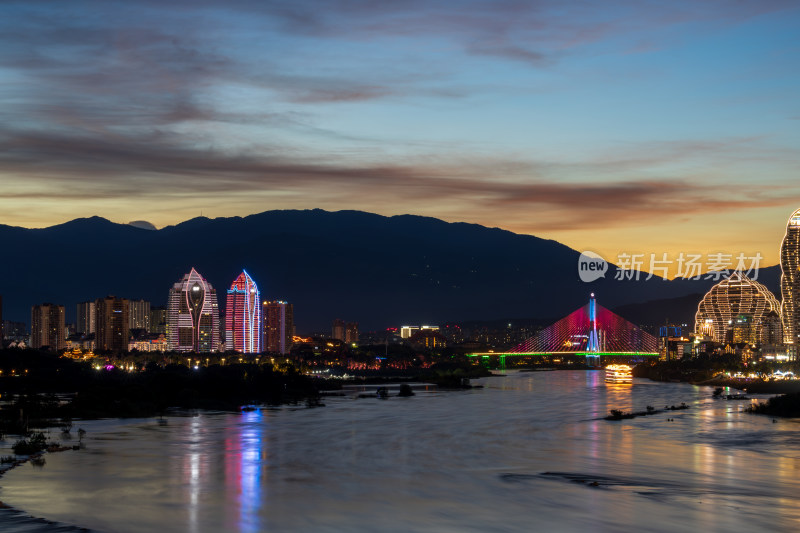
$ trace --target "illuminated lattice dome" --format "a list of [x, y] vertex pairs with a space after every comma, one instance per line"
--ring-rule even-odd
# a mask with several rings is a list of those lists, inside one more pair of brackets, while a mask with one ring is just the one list
[[700, 302], [696, 316], [695, 333], [708, 336], [721, 343], [734, 342], [763, 343], [765, 318], [770, 312], [780, 313], [780, 304], [773, 294], [762, 284], [751, 279], [737, 270], [726, 279], [713, 286]]

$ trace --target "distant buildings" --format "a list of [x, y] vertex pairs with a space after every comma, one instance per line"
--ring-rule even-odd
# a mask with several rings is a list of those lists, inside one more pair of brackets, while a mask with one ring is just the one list
[[143, 330], [150, 332], [150, 315], [151, 305], [149, 301], [141, 300], [129, 300], [129, 329], [134, 330], [134, 329]]
[[150, 326], [149, 333], [162, 334], [166, 335], [167, 327], [167, 310], [165, 306], [160, 306], [152, 307], [151, 305], [150, 314]]
[[128, 344], [128, 351], [151, 352], [163, 352], [167, 350], [167, 340], [165, 334], [145, 334], [139, 337], [131, 338]]
[[20, 322], [4, 320], [2, 323], [3, 338], [8, 341], [10, 340], [17, 341], [24, 340], [28, 338], [27, 330], [27, 326], [24, 322]]
[[97, 350], [107, 350], [119, 353], [128, 351], [129, 335], [129, 316], [130, 308], [128, 299], [111, 296], [104, 298], [97, 299], [95, 303], [96, 315], [96, 330], [95, 345]]
[[47, 303], [39, 305], [32, 306], [31, 323], [31, 333], [30, 346], [35, 349], [47, 347], [52, 350], [62, 350], [66, 347], [65, 330], [65, 321], [64, 306]]
[[447, 339], [438, 329], [424, 328], [416, 331], [407, 339], [409, 343], [420, 348], [430, 349], [443, 348], [447, 346]]
[[401, 326], [400, 331], [400, 335], [402, 339], [409, 339], [412, 335], [418, 331], [425, 330], [439, 331], [439, 326], [424, 325], [420, 326], [407, 326]]
[[96, 316], [95, 301], [86, 301], [77, 304], [77, 320], [76, 331], [78, 334], [85, 335], [96, 333]]
[[292, 344], [292, 338], [294, 334], [293, 309], [293, 305], [284, 301], [264, 301], [262, 305], [264, 339], [263, 350], [267, 352], [286, 354], [290, 351]]
[[174, 284], [169, 293], [167, 315], [167, 339], [169, 350], [181, 352], [211, 352], [217, 350], [219, 345], [219, 312], [216, 291], [193, 267], [191, 272], [185, 275], [182, 280]]
[[346, 324], [344, 320], [340, 319], [335, 319], [332, 324], [332, 338], [344, 342], [346, 334]]
[[345, 329], [345, 336], [344, 341], [348, 344], [354, 344], [358, 343], [359, 339], [358, 322], [347, 322]]
[[261, 353], [261, 318], [262, 306], [257, 285], [244, 270], [233, 282], [227, 294], [225, 321], [225, 351], [236, 351], [242, 353]]
[[777, 346], [784, 344], [784, 339], [782, 322], [781, 317], [777, 312], [773, 310], [765, 314], [763, 319], [762, 334], [762, 343], [766, 345]]
[[726, 279], [713, 286], [700, 302], [695, 321], [695, 330], [698, 335], [709, 337], [717, 343], [741, 343], [760, 344], [764, 342], [765, 333], [775, 334], [769, 330], [775, 326], [771, 313], [778, 314], [780, 305], [774, 295], [762, 284], [752, 280], [737, 270]]
[[781, 247], [781, 257], [780, 261], [782, 273], [781, 280], [781, 288], [782, 298], [781, 313], [785, 343], [790, 345], [797, 344], [800, 340], [800, 209], [796, 209], [788, 221], [786, 231]]
[[[457, 324], [447, 324], [442, 328], [440, 328], [441, 333], [447, 338], [448, 343], [456, 344], [464, 341], [464, 332], [461, 327]], [[529, 337], [530, 333], [526, 330], [523, 339]]]
[[668, 334], [664, 336], [660, 335], [658, 339], [659, 345], [659, 357], [661, 361], [677, 360], [681, 359], [685, 356], [691, 356], [693, 353], [694, 345], [689, 337], [683, 337], [674, 328], [659, 328]]
[[349, 344], [353, 344], [358, 342], [359, 335], [358, 330], [358, 322], [346, 322], [341, 319], [335, 319], [332, 324], [332, 331], [331, 338]]

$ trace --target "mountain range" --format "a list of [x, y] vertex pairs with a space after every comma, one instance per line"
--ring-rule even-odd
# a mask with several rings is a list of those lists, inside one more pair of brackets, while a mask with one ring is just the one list
[[[508, 317], [559, 318], [585, 303], [593, 291], [604, 307], [619, 308], [627, 319], [641, 322], [692, 315], [698, 299], [714, 282], [710, 280], [615, 280], [616, 266], [610, 265], [606, 276], [588, 284], [578, 277], [579, 252], [555, 241], [474, 224], [445, 222], [434, 218], [409, 215], [385, 216], [359, 211], [330, 212], [316, 209], [269, 211], [248, 216], [211, 219], [200, 217], [157, 230], [145, 221], [121, 225], [99, 217], [83, 218], [39, 230], [0, 225], [0, 242], [4, 251], [0, 264], [0, 285], [5, 319], [29, 322], [31, 305], [48, 302], [66, 305], [67, 321], [74, 320], [76, 303], [112, 294], [165, 305], [169, 288], [194, 266], [217, 290], [220, 306], [224, 310], [226, 289], [244, 268], [259, 285], [262, 299], [279, 299], [293, 303], [298, 332], [327, 331], [334, 317], [359, 322], [363, 330], [411, 324], [503, 319]], [[779, 284], [780, 266], [761, 268], [759, 280], [776, 292]]]

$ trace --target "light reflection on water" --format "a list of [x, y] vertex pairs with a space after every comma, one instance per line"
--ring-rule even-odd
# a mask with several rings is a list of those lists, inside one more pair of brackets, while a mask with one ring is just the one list
[[[322, 409], [287, 409], [170, 418], [165, 427], [149, 420], [81, 422], [88, 431], [87, 450], [50, 455], [44, 469], [17, 468], [1, 480], [0, 499], [38, 516], [112, 532], [167, 531], [405, 531], [679, 531], [691, 529], [714, 531], [787, 531], [800, 525], [796, 496], [799, 492], [800, 425], [742, 413], [743, 403], [711, 399], [711, 389], [638, 380], [632, 385], [605, 386], [600, 372], [525, 372], [481, 381], [487, 388], [461, 392], [419, 393], [413, 398], [372, 399], [328, 398]], [[615, 422], [600, 420], [610, 409], [644, 410], [647, 404], [658, 409], [685, 401], [692, 409]]]
[[234, 493], [238, 491], [239, 518], [237, 530], [246, 533], [257, 532], [263, 530], [258, 511], [263, 499], [261, 473], [267, 470], [262, 465], [263, 458], [261, 449], [262, 431], [261, 420], [262, 416], [260, 411], [242, 413], [243, 425], [238, 435], [239, 443], [239, 452], [232, 455], [240, 464], [234, 466], [233, 478], [236, 483], [227, 486], [226, 493]]

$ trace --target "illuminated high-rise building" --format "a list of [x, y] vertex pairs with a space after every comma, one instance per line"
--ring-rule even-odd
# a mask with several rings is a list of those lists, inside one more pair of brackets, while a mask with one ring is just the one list
[[185, 275], [182, 280], [174, 284], [169, 293], [167, 316], [167, 337], [169, 350], [181, 352], [208, 352], [217, 351], [219, 347], [219, 312], [216, 291], [193, 267], [191, 272]]
[[119, 353], [128, 351], [129, 339], [129, 300], [117, 297], [109, 296], [105, 298], [97, 299], [95, 303], [96, 317], [96, 329], [95, 346], [97, 350], [106, 350]]
[[258, 287], [246, 271], [243, 271], [234, 281], [227, 293], [225, 321], [225, 349], [229, 351], [236, 351], [242, 353], [261, 353], [261, 304]]
[[77, 304], [77, 333], [84, 335], [92, 334], [96, 332], [96, 318], [95, 301], [86, 301]]
[[293, 311], [293, 305], [284, 301], [264, 301], [262, 305], [263, 313], [264, 345], [264, 351], [283, 354], [289, 353], [292, 345], [292, 338], [294, 334]]
[[39, 305], [32, 306], [31, 325], [31, 330], [30, 347], [35, 348], [49, 347], [52, 350], [61, 350], [66, 347], [65, 324], [65, 315], [64, 306], [47, 303]]
[[149, 301], [141, 300], [129, 300], [129, 329], [142, 329], [148, 332], [150, 331], [150, 311], [151, 305]]
[[695, 333], [707, 336], [720, 343], [732, 342], [761, 343], [765, 342], [765, 327], [769, 320], [769, 312], [778, 312], [780, 305], [774, 295], [762, 284], [750, 279], [743, 272], [735, 271], [727, 278], [714, 285], [703, 298], [699, 304], [695, 322]]
[[782, 295], [781, 314], [783, 326], [784, 339], [787, 344], [800, 344], [800, 209], [796, 209], [788, 221], [785, 235], [781, 247], [781, 291]]

